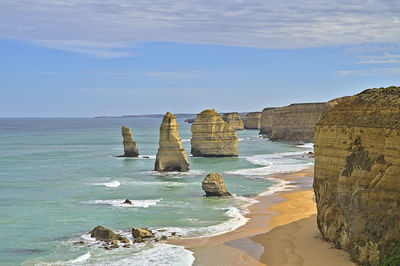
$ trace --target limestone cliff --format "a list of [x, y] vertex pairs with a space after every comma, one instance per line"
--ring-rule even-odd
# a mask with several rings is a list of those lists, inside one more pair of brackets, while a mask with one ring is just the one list
[[283, 141], [294, 141], [313, 142], [316, 124], [322, 116], [327, 104], [325, 103], [302, 103], [300, 104], [291, 104], [291, 105], [275, 109], [272, 124], [272, 132], [269, 138], [272, 140]]
[[246, 114], [244, 120], [244, 128], [247, 129], [260, 129], [261, 121], [261, 112], [250, 112]]
[[213, 157], [234, 156], [238, 156], [238, 140], [236, 132], [230, 125], [223, 121], [220, 115], [212, 109], [208, 109], [198, 114], [196, 119], [191, 128], [192, 133], [191, 146], [191, 152], [194, 157]]
[[222, 119], [227, 123], [231, 125], [233, 129], [237, 130], [241, 130], [244, 129], [244, 124], [239, 113], [235, 112], [231, 113], [225, 113], [222, 115]]
[[264, 108], [261, 113], [260, 124], [260, 134], [268, 136], [272, 133], [272, 124], [275, 108]]
[[390, 252], [395, 245], [399, 246], [400, 232], [400, 87], [388, 87], [390, 88], [369, 89], [357, 95], [345, 99], [330, 109], [324, 117], [317, 123], [314, 148], [315, 154], [315, 167], [314, 188], [318, 212], [317, 219], [318, 226], [324, 238], [329, 241], [334, 242], [336, 247], [349, 251], [353, 260], [364, 265], [376, 265]]
[[123, 157], [136, 157], [139, 155], [138, 148], [135, 141], [133, 141], [132, 137], [132, 133], [130, 129], [124, 126], [123, 125], [121, 131], [123, 138], [124, 153]]
[[160, 127], [159, 148], [156, 157], [155, 167], [155, 171], [178, 171], [185, 172], [189, 170], [189, 164], [186, 155], [185, 151], [182, 146], [178, 131], [178, 125], [176, 121], [176, 117], [172, 113], [167, 112], [163, 119]]

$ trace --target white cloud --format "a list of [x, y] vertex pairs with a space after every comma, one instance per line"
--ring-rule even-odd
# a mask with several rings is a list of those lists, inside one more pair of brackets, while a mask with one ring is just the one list
[[[400, 2], [396, 0], [283, 0], [279, 1], [269, 0], [176, 0], [172, 1], [156, 0], [149, 1], [138, 0], [0, 0], [0, 38], [22, 39], [41, 43], [48, 47], [70, 51], [90, 54], [94, 56], [105, 57], [129, 56], [131, 54], [119, 46], [141, 41], [161, 41], [269, 48], [297, 48], [339, 45], [355, 45], [365, 43], [400, 43], [400, 28], [397, 22], [400, 11]], [[16, 30], [12, 25], [18, 25], [20, 30]]]
[[358, 56], [359, 60], [360, 59], [362, 60], [355, 63], [359, 64], [395, 64], [400, 63], [400, 54], [396, 54], [384, 53], [383, 55], [377, 56]]

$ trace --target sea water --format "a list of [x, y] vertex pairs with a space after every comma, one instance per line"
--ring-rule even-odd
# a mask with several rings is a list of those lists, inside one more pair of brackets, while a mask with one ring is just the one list
[[[258, 130], [238, 130], [239, 146], [239, 158], [193, 158], [190, 154], [190, 125], [178, 119], [180, 136], [189, 160], [191, 170], [187, 173], [158, 173], [153, 171], [158, 144], [160, 118], [95, 119], [91, 118], [1, 118], [0, 126], [0, 265], [191, 265], [194, 260], [192, 253], [182, 247], [163, 243], [152, 243], [136, 244], [129, 248], [106, 250], [87, 233], [98, 224], [131, 238], [130, 227], [147, 227], [155, 231], [158, 236], [165, 235], [169, 237], [174, 231], [179, 237], [189, 238], [221, 234], [233, 230], [247, 222], [245, 215], [248, 207], [255, 202], [251, 197], [260, 194], [270, 194], [284, 187], [282, 181], [267, 177], [271, 173], [297, 171], [314, 163], [304, 154], [312, 149], [312, 144], [270, 142], [267, 138], [259, 138]], [[235, 195], [231, 198], [206, 198], [201, 188], [201, 182], [209, 172], [218, 172], [223, 176], [228, 190]], [[139, 148], [140, 158], [122, 158], [117, 156], [123, 154], [122, 137], [120, 132], [122, 124], [129, 127]], [[84, 240], [86, 245], [75, 245], [74, 242]], [[133, 205], [122, 204], [125, 199], [131, 200]]]

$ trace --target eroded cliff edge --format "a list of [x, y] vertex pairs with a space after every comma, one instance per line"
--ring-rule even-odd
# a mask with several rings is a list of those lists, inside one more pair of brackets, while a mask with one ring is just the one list
[[246, 114], [243, 121], [245, 130], [246, 129], [260, 129], [261, 121], [261, 112], [250, 112]]
[[294, 141], [313, 142], [316, 124], [322, 116], [328, 103], [301, 103], [299, 104], [291, 104], [291, 105], [279, 108], [275, 108], [273, 112], [272, 127], [272, 132], [269, 138], [276, 141]]
[[160, 127], [159, 148], [156, 157], [155, 167], [155, 171], [177, 171], [184, 172], [189, 171], [189, 165], [187, 157], [185, 151], [182, 147], [181, 141], [179, 136], [178, 127], [175, 115], [167, 112], [163, 119]]
[[342, 101], [330, 109], [322, 119], [317, 123], [314, 148], [315, 154], [315, 167], [314, 188], [318, 212], [317, 219], [318, 226], [324, 238], [334, 243], [336, 247], [349, 251], [353, 260], [360, 263], [377, 265], [395, 246], [399, 246], [400, 236], [400, 110], [400, 87], [390, 87], [388, 88], [370, 89]]
[[270, 107], [272, 108], [264, 108], [261, 113], [260, 124], [260, 134], [268, 136], [272, 133], [272, 123], [274, 114], [274, 110], [278, 108], [276, 108]]
[[235, 112], [231, 113], [225, 113], [222, 115], [222, 119], [227, 123], [231, 125], [233, 129], [237, 130], [241, 130], [244, 129], [244, 124], [239, 113]]
[[192, 133], [191, 146], [191, 154], [196, 157], [213, 157], [234, 156], [238, 156], [238, 139], [235, 131], [230, 124], [226, 123], [216, 111], [212, 109], [207, 109], [198, 114], [191, 128]]

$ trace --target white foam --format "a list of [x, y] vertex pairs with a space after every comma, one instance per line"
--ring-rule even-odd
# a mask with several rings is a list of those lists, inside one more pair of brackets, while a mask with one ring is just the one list
[[79, 263], [89, 260], [91, 256], [90, 252], [88, 252], [85, 254], [80, 256], [75, 259], [68, 261], [70, 263]]
[[314, 163], [304, 160], [298, 157], [305, 155], [304, 151], [300, 151], [296, 152], [290, 152], [270, 154], [256, 155], [244, 158], [248, 161], [255, 165], [262, 166], [264, 167], [242, 169], [231, 171], [225, 172], [228, 174], [232, 174], [245, 175], [249, 177], [253, 176], [262, 177], [275, 173], [283, 173], [299, 171], [306, 168]]
[[110, 181], [112, 182], [104, 183], [92, 183], [92, 185], [101, 185], [112, 188], [115, 188], [120, 186], [120, 182], [118, 181]]
[[286, 191], [292, 189], [296, 187], [295, 185], [291, 185], [292, 182], [291, 181], [273, 178], [269, 178], [270, 180], [274, 180], [276, 183], [270, 187], [265, 191], [258, 194], [260, 196], [264, 196], [271, 195], [274, 193], [282, 191]]
[[181, 139], [181, 142], [190, 142], [190, 139]]
[[150, 200], [131, 200], [132, 204], [133, 205], [124, 203], [125, 199], [121, 199], [103, 200], [93, 200], [84, 202], [85, 204], [102, 205], [106, 205], [119, 208], [148, 208], [149, 206], [153, 206], [155, 205], [163, 199], [161, 198], [162, 199]]
[[313, 149], [314, 147], [314, 143], [304, 143], [306, 144], [299, 145], [296, 147], [302, 148]]
[[249, 219], [244, 216], [243, 215], [238, 208], [232, 207], [224, 209], [226, 210], [225, 215], [231, 219], [229, 219], [219, 224], [208, 226], [195, 228], [195, 227], [188, 228], [174, 227], [170, 227], [162, 228], [169, 233], [176, 232], [180, 237], [184, 239], [193, 238], [199, 238], [220, 235], [234, 230], [247, 223]]

